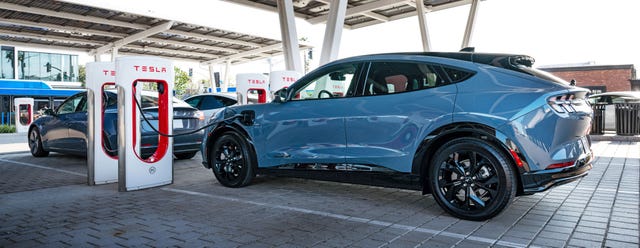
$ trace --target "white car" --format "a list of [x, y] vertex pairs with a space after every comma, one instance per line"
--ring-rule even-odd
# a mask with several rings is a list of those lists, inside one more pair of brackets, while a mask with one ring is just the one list
[[219, 109], [227, 106], [236, 105], [237, 101], [235, 97], [235, 93], [206, 93], [189, 97], [184, 101], [193, 107], [203, 112], [206, 117], [210, 117]]
[[604, 117], [605, 121], [604, 130], [612, 131], [616, 130], [615, 121], [615, 103], [640, 103], [640, 91], [618, 91], [616, 92], [608, 92], [599, 94], [595, 94], [588, 97], [588, 100], [591, 105], [599, 104], [601, 105], [605, 105]]

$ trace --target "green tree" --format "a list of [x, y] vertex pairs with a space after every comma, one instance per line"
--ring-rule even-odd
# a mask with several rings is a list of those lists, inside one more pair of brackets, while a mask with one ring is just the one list
[[86, 83], [86, 67], [82, 65], [80, 65], [79, 68], [79, 77], [78, 79], [81, 83], [82, 87], [85, 87]]
[[176, 93], [177, 96], [180, 96], [184, 94], [186, 89], [187, 89], [191, 79], [186, 72], [182, 70], [177, 67], [174, 67], [175, 78], [174, 79], [174, 89]]

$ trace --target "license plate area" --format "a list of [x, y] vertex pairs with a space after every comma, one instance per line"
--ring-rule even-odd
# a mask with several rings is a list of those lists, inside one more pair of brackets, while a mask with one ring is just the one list
[[180, 129], [184, 128], [183, 121], [184, 120], [173, 120], [173, 128], [176, 129]]

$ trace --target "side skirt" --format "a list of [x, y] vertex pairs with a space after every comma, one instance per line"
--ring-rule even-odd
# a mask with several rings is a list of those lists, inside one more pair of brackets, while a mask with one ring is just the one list
[[322, 169], [315, 169], [305, 166], [305, 168], [299, 168], [300, 166], [287, 166], [283, 167], [258, 168], [257, 174], [281, 177], [301, 178], [306, 179], [337, 182], [394, 188], [414, 190], [422, 190], [422, 186], [419, 175], [414, 175], [409, 173], [405, 173], [386, 171], [375, 171], [333, 170], [324, 168]]

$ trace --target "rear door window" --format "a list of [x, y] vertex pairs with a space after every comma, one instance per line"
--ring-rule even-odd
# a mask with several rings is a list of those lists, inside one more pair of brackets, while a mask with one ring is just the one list
[[426, 63], [402, 62], [372, 62], [368, 71], [364, 86], [361, 93], [363, 95], [378, 95], [391, 94], [426, 89], [441, 86], [446, 84], [450, 81], [446, 74], [440, 66]]
[[199, 105], [202, 99], [202, 97], [195, 97], [188, 99], [184, 102], [188, 103], [191, 106], [195, 108], [199, 108]]
[[202, 97], [202, 100], [200, 104], [200, 108], [199, 109], [203, 110], [207, 110], [219, 108], [226, 106], [214, 96], [204, 96], [206, 97]]

